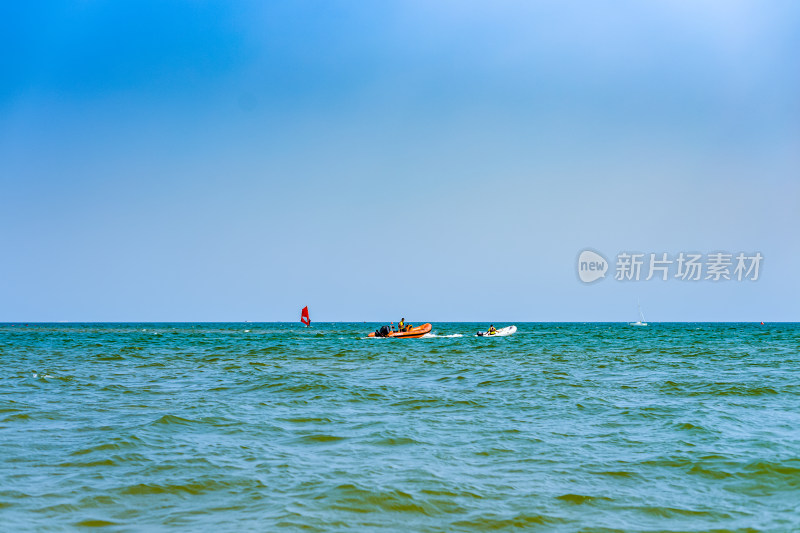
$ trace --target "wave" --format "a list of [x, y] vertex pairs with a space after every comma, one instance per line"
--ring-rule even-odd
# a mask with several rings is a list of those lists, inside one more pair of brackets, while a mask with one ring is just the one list
[[544, 526], [565, 523], [565, 520], [540, 514], [526, 513], [519, 514], [508, 518], [498, 517], [492, 513], [487, 516], [484, 516], [467, 520], [459, 520], [450, 524], [457, 527], [479, 530], [489, 530], [522, 529], [538, 526]]
[[[347, 483], [336, 487], [315, 498], [317, 500], [328, 500], [327, 505], [337, 509], [359, 513], [372, 513], [380, 511], [395, 513], [404, 513], [410, 515], [434, 516], [446, 512], [429, 498], [415, 498], [413, 494], [397, 489], [366, 489], [351, 483]], [[464, 511], [459, 507], [450, 511]]]
[[569, 503], [578, 505], [583, 504], [604, 501], [613, 501], [612, 498], [597, 496], [591, 496], [585, 495], [575, 494], [569, 493], [571, 494], [566, 494], [556, 497], [556, 499]]
[[114, 522], [102, 519], [85, 519], [80, 521], [73, 524], [76, 527], [105, 527], [121, 525], [117, 522]]
[[295, 442], [300, 442], [308, 444], [324, 443], [328, 443], [341, 441], [345, 439], [345, 437], [338, 436], [334, 435], [324, 434], [312, 434], [299, 437]]
[[266, 487], [263, 483], [256, 479], [242, 478], [237, 478], [229, 480], [223, 480], [207, 478], [201, 478], [199, 479], [188, 480], [184, 483], [140, 483], [119, 488], [116, 492], [120, 494], [142, 496], [162, 494], [173, 495], [189, 494], [190, 495], [198, 495], [204, 493], [230, 489], [249, 488], [261, 489]]

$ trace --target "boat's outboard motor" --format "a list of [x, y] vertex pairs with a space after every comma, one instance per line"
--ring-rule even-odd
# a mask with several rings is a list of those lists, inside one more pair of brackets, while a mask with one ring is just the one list
[[389, 326], [385, 325], [375, 331], [375, 335], [378, 337], [388, 337], [390, 332], [391, 332], [391, 328]]

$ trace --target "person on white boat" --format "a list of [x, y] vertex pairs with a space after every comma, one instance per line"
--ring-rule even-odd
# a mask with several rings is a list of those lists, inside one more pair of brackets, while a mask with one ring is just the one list
[[487, 332], [488, 335], [495, 335], [497, 332], [496, 328], [491, 324]]

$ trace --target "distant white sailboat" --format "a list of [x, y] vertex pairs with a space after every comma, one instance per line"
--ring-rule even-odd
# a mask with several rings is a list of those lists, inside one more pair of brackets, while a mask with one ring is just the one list
[[639, 321], [631, 323], [629, 324], [632, 326], [646, 326], [649, 324], [645, 321], [641, 308], [641, 306], [638, 299], [637, 300], [637, 304], [639, 315]]

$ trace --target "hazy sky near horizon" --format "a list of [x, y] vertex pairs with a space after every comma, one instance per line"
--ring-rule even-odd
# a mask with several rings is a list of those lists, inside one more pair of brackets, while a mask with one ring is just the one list
[[[613, 4], [505, 1], [322, 2], [86, 1], [8, 3], [0, 11], [0, 213], [0, 321], [158, 321], [297, 320], [301, 306], [310, 306], [313, 320], [506, 321], [612, 321], [635, 319], [637, 297], [650, 321], [689, 320], [800, 321], [800, 254], [797, 233], [800, 223], [800, 4], [780, 1], [618, 2]], [[576, 255], [587, 246], [613, 259], [618, 252], [761, 252], [764, 260], [759, 281], [694, 282], [605, 280], [586, 286], [576, 276]]]

